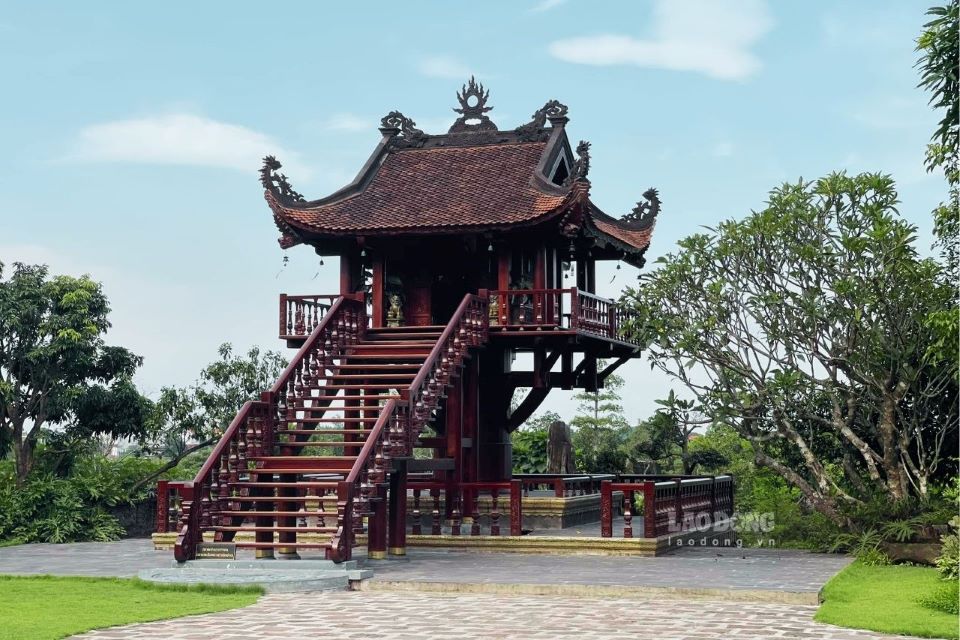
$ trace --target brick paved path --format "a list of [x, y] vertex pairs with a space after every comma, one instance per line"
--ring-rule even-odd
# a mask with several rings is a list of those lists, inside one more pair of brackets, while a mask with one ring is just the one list
[[364, 639], [386, 636], [392, 640], [421, 640], [428, 638], [543, 640], [682, 640], [766, 638], [858, 640], [906, 637], [843, 629], [813, 622], [814, 606], [757, 604], [710, 601], [663, 601], [624, 599], [568, 598], [553, 596], [506, 596], [479, 594], [383, 593], [336, 592], [320, 594], [279, 594], [264, 596], [257, 604], [240, 610], [90, 632], [76, 637], [91, 640], [270, 640], [325, 637], [340, 639]]

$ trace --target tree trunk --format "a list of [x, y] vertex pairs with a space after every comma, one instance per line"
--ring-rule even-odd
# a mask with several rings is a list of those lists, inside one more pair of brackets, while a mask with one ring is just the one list
[[131, 495], [135, 494], [137, 490], [146, 484], [158, 478], [162, 474], [178, 465], [180, 461], [190, 454], [214, 443], [217, 438], [211, 438], [185, 449], [175, 456], [161, 467], [152, 473], [136, 482], [129, 491]]
[[886, 391], [883, 395], [881, 406], [881, 412], [879, 424], [879, 429], [882, 451], [882, 466], [886, 476], [888, 493], [893, 500], [900, 500], [906, 497], [907, 491], [900, 467], [899, 453], [897, 449], [896, 426], [896, 409], [897, 399], [893, 391]]
[[848, 525], [847, 521], [839, 512], [833, 499], [820, 493], [800, 475], [782, 463], [759, 450], [755, 450], [755, 463], [759, 466], [765, 466], [775, 471], [791, 484], [797, 487], [814, 509], [821, 513], [837, 525], [843, 527]]
[[34, 458], [35, 442], [28, 438], [25, 440], [18, 438], [13, 443], [16, 471], [16, 484], [17, 488], [22, 488], [32, 469]]

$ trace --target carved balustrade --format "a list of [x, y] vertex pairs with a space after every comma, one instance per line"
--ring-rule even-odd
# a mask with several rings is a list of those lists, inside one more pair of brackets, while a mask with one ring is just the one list
[[279, 303], [279, 338], [284, 339], [309, 336], [320, 323], [339, 295], [296, 295], [280, 294]]
[[411, 535], [496, 536], [522, 536], [522, 502], [523, 490], [522, 481], [514, 480], [502, 482], [484, 482], [454, 483], [426, 480], [409, 480], [408, 485], [412, 500], [409, 521]]
[[513, 478], [522, 482], [524, 496], [528, 495], [532, 491], [552, 491], [555, 497], [561, 498], [596, 494], [600, 492], [601, 482], [605, 480], [612, 480], [617, 477], [613, 474], [591, 474], [577, 475], [555, 474], [514, 474]]
[[633, 311], [615, 302], [575, 288], [563, 289], [515, 289], [490, 291], [489, 322], [495, 331], [523, 331], [527, 330], [579, 332], [633, 344], [638, 342], [625, 333], [624, 328], [635, 316]]
[[626, 474], [616, 481], [603, 481], [601, 488], [601, 537], [613, 537], [613, 492], [624, 492], [623, 537], [628, 538], [634, 537], [635, 498], [639, 495], [643, 497], [643, 537], [652, 538], [702, 529], [727, 520], [732, 516], [734, 504], [734, 482], [732, 476], [693, 476], [673, 477], [633, 474]]
[[408, 436], [403, 455], [412, 455], [412, 450], [423, 428], [429, 421], [433, 413], [437, 408], [445, 387], [454, 373], [459, 369], [468, 350], [486, 342], [488, 322], [488, 299], [483, 293], [479, 295], [466, 294], [405, 394], [407, 403], [405, 424]]

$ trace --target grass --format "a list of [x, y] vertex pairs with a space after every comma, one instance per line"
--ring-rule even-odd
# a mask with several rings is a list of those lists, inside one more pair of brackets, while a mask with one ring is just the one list
[[905, 566], [867, 566], [855, 561], [824, 585], [823, 594], [824, 602], [815, 616], [816, 621], [844, 627], [873, 630], [879, 632], [935, 638], [958, 638], [958, 617], [919, 605], [918, 600], [932, 595], [944, 584], [939, 578], [937, 570], [929, 567]]
[[263, 593], [259, 587], [231, 587], [208, 585], [159, 585], [133, 579], [39, 576], [0, 576], [0, 640], [54, 640], [93, 629], [137, 622], [144, 622], [196, 614], [215, 612], [250, 605]]
[[7, 539], [5, 540], [0, 540], [0, 548], [17, 546], [23, 543], [20, 539]]

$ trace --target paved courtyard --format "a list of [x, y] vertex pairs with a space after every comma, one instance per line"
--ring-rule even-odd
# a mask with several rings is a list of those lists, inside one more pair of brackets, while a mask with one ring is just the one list
[[348, 639], [389, 638], [393, 640], [421, 640], [431, 638], [543, 640], [564, 639], [591, 640], [695, 640], [743, 638], [772, 638], [840, 640], [901, 638], [813, 623], [814, 606], [699, 601], [695, 602], [597, 598], [570, 598], [554, 596], [504, 596], [480, 594], [382, 593], [337, 592], [321, 594], [269, 595], [245, 609], [202, 616], [101, 630], [74, 637], [92, 640], [272, 640], [323, 637]]
[[[374, 576], [362, 592], [336, 592], [266, 595], [253, 606], [234, 611], [95, 631], [76, 637], [89, 639], [172, 640], [237, 640], [255, 637], [267, 640], [324, 636], [364, 639], [386, 634], [389, 638], [537, 639], [675, 639], [784, 638], [854, 640], [893, 637], [814, 623], [815, 605], [776, 603], [776, 593], [797, 594], [810, 600], [831, 576], [850, 562], [846, 557], [773, 549], [685, 549], [658, 558], [591, 556], [570, 556], [411, 550], [407, 561], [373, 562]], [[0, 573], [111, 576], [131, 576], [144, 569], [171, 565], [170, 551], [154, 551], [149, 540], [133, 539], [110, 543], [85, 543], [62, 545], [25, 545], [0, 549]], [[564, 595], [544, 595], [523, 588], [547, 585], [567, 589]], [[645, 587], [673, 588], [674, 593], [652, 594]], [[471, 592], [438, 593], [437, 585]], [[496, 593], [473, 592], [512, 586]], [[728, 593], [741, 594], [733, 602]]]

